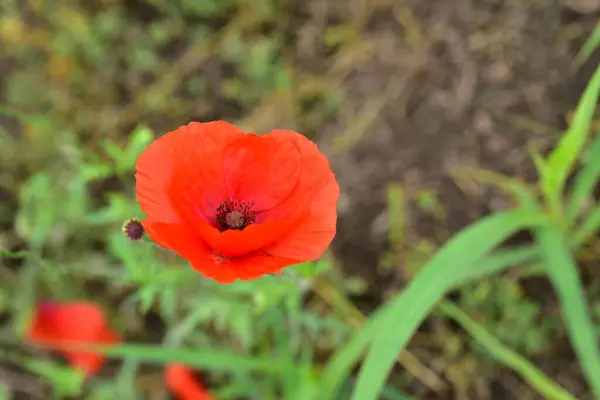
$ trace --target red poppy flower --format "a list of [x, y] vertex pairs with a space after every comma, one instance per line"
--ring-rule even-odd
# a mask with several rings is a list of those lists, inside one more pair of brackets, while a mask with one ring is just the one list
[[181, 364], [169, 364], [165, 369], [165, 380], [167, 388], [175, 395], [178, 400], [215, 400], [208, 391], [195, 377], [192, 371], [183, 365]]
[[247, 134], [223, 120], [206, 123], [194, 122], [161, 136], [138, 157], [136, 165], [137, 198], [146, 216], [142, 224], [149, 236], [162, 247], [169, 248], [188, 260], [194, 269], [219, 282], [226, 283], [239, 279], [250, 280], [269, 273], [278, 273], [286, 266], [317, 259], [322, 255], [334, 237], [336, 228], [336, 205], [339, 194], [339, 187], [326, 158], [311, 141], [296, 132], [285, 130], [274, 130], [262, 136]]
[[85, 344], [111, 344], [119, 341], [117, 334], [111, 330], [107, 323], [105, 315], [99, 307], [92, 303], [82, 301], [80, 302], [58, 303], [46, 302], [37, 307], [29, 324], [27, 334], [28, 341], [38, 345], [52, 348], [61, 352], [69, 362], [72, 367], [84, 371], [88, 376], [93, 375], [101, 368], [105, 358], [102, 354], [77, 351], [66, 349], [64, 345]]

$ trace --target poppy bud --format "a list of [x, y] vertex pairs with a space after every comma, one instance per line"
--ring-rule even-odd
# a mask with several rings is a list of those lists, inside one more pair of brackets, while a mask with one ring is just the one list
[[122, 229], [127, 238], [133, 241], [140, 240], [144, 235], [145, 231], [143, 226], [140, 220], [136, 218], [129, 218], [123, 225]]

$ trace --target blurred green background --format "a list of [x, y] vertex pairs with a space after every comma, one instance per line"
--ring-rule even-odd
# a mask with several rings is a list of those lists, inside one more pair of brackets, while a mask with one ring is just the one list
[[[333, 352], [346, 342], [374, 309], [398, 292], [432, 253], [456, 231], [486, 214], [511, 207], [512, 199], [490, 185], [490, 170], [531, 182], [536, 176], [530, 151], [548, 152], [565, 127], [599, 59], [594, 54], [579, 70], [573, 67], [574, 58], [596, 23], [600, 5], [544, 0], [119, 0], [2, 0], [0, 7], [0, 249], [5, 250], [0, 266], [0, 384], [6, 399], [90, 398], [167, 399], [158, 364], [111, 360], [100, 377], [83, 383], [49, 353], [36, 351], [19, 339], [34, 304], [41, 299], [91, 298], [110, 310], [112, 323], [130, 342], [206, 349], [201, 375], [218, 399], [320, 399], [317, 378]], [[136, 157], [156, 136], [192, 121], [224, 119], [258, 134], [274, 128], [294, 129], [315, 140], [330, 159], [341, 186], [339, 233], [330, 251], [321, 261], [292, 268], [285, 275], [220, 286], [195, 274], [177, 256], [144, 243], [129, 243], [120, 226], [129, 217], [143, 217], [135, 201], [133, 171]], [[556, 298], [547, 279], [510, 272], [456, 289], [450, 297], [464, 313], [577, 397], [589, 398], [583, 377], [569, 343]], [[445, 313], [433, 313], [399, 357], [381, 399], [537, 399], [539, 394], [509, 368], [498, 363]], [[592, 238], [577, 255], [595, 321], [600, 324], [600, 300], [596, 238]], [[266, 365], [274, 359], [297, 367], [277, 375], [248, 365]], [[353, 379], [348, 379], [336, 398], [349, 400]], [[512, 245], [530, 241], [527, 234], [511, 238]]]

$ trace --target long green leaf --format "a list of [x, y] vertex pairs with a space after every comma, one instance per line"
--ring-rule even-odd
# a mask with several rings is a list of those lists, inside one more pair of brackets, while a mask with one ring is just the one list
[[600, 399], [600, 354], [597, 343], [596, 330], [589, 313], [584, 293], [584, 289], [580, 281], [576, 264], [571, 255], [566, 241], [557, 228], [547, 227], [535, 229], [535, 236], [540, 245], [543, 258], [545, 262], [545, 268], [558, 295], [562, 309], [563, 317], [565, 321], [572, 345], [582, 365], [584, 374], [592, 388], [595, 398]]
[[[384, 317], [387, 311], [391, 308], [391, 304], [387, 303], [380, 308], [361, 328], [347, 345], [336, 354], [323, 372], [321, 393], [324, 399], [330, 398], [337, 389], [349, 372], [353, 365], [357, 363], [360, 356], [367, 347], [371, 339], [377, 332], [378, 324]], [[452, 274], [448, 277], [450, 290], [470, 281], [483, 278], [494, 273], [498, 273], [511, 266], [532, 261], [539, 258], [539, 251], [536, 247], [523, 246], [522, 248], [501, 250], [476, 263], [462, 276], [456, 276]]]
[[600, 203], [588, 214], [582, 224], [577, 228], [572, 236], [571, 241], [573, 248], [578, 249], [591, 237], [600, 229]]
[[447, 243], [423, 268], [419, 274], [402, 293], [390, 302], [391, 306], [388, 313], [379, 324], [372, 346], [361, 368], [356, 388], [353, 394], [352, 400], [375, 400], [385, 384], [386, 378], [394, 364], [397, 354], [402, 351], [428, 313], [449, 289], [452, 282], [452, 276], [460, 275], [480, 258], [518, 230], [547, 223], [547, 216], [527, 210], [520, 210], [501, 213], [487, 217], [464, 229]]
[[565, 215], [566, 220], [571, 227], [582, 210], [586, 200], [591, 196], [600, 176], [600, 136], [594, 140], [589, 151], [587, 164], [577, 175], [572, 188], [569, 193]]
[[574, 62], [575, 67], [579, 67], [585, 63], [596, 49], [600, 46], [600, 22], [598, 22], [595, 27], [593, 31], [584, 44], [576, 56]]
[[600, 67], [597, 67], [595, 72], [585, 90], [576, 109], [574, 117], [567, 131], [562, 137], [555, 148], [548, 157], [543, 169], [540, 184], [542, 190], [551, 208], [554, 212], [558, 212], [560, 205], [560, 197], [568, 175], [571, 170], [585, 143], [590, 130], [590, 124], [594, 116], [598, 99], [600, 92]]
[[481, 279], [493, 274], [499, 273], [512, 266], [531, 263], [539, 259], [540, 256], [538, 247], [534, 245], [528, 245], [511, 248], [501, 249], [478, 261], [462, 276], [457, 276], [452, 284], [452, 288], [457, 288], [468, 282]]
[[282, 364], [278, 359], [266, 358], [261, 358], [239, 355], [226, 350], [214, 349], [186, 349], [130, 344], [125, 344], [114, 347], [97, 347], [85, 346], [88, 348], [92, 348], [96, 351], [100, 351], [108, 356], [113, 357], [127, 359], [134, 359], [141, 362], [147, 362], [163, 364], [175, 362], [180, 362], [198, 368], [209, 368], [212, 370], [223, 370], [235, 372], [249, 372], [254, 371], [275, 374], [283, 373], [291, 366]]
[[26, 121], [32, 118], [21, 112], [5, 106], [0, 105], [0, 115], [3, 115], [19, 119], [23, 121]]
[[11, 400], [12, 398], [11, 391], [8, 386], [7, 387], [4, 383], [0, 383], [0, 400]]
[[50, 382], [53, 386], [56, 397], [76, 396], [80, 395], [85, 379], [85, 375], [80, 371], [45, 361], [36, 359], [22, 358], [21, 365], [26, 369], [33, 373], [38, 375]]
[[[386, 320], [395, 319], [405, 332], [397, 350], [387, 354], [387, 358], [392, 358], [386, 372], [385, 370], [377, 380], [379, 385], [374, 392], [381, 390], [385, 377], [395, 358], [412, 333], [418, 326], [429, 310], [457, 281], [457, 277], [469, 270], [476, 259], [513, 232], [521, 228], [544, 222], [545, 216], [529, 211], [512, 211], [489, 217], [472, 226], [465, 229], [453, 239], [449, 241], [427, 266], [421, 270], [402, 295], [380, 307], [344, 347], [340, 348], [328, 364], [322, 375], [322, 398], [330, 398], [347, 376], [373, 338], [380, 334]], [[477, 245], [485, 237], [481, 234], [490, 233], [488, 249], [483, 249]], [[427, 304], [413, 301], [420, 300], [422, 295], [426, 296]], [[398, 314], [398, 308], [407, 312]], [[407, 300], [410, 306], [405, 307]], [[450, 262], [458, 263], [456, 266]], [[391, 335], [392, 331], [386, 331]]]
[[391, 303], [386, 303], [379, 308], [352, 337], [349, 342], [339, 349], [328, 363], [321, 376], [321, 393], [323, 399], [330, 399], [334, 398], [335, 394], [346, 379], [350, 373], [354, 365], [358, 362], [360, 357], [366, 349], [372, 339], [377, 333], [378, 326], [389, 312], [391, 308]]
[[452, 318], [468, 332], [472, 338], [485, 348], [493, 357], [517, 373], [546, 399], [557, 400], [575, 400], [577, 399], [536, 368], [533, 364], [516, 352], [508, 347], [487, 330], [484, 326], [476, 322], [454, 304], [443, 300], [439, 305], [439, 309], [448, 317]]

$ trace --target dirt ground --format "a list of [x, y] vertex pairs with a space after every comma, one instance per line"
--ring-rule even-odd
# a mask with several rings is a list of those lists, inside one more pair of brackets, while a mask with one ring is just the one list
[[[387, 237], [384, 219], [387, 184], [400, 181], [405, 187], [409, 198], [428, 188], [436, 191], [445, 207], [450, 230], [455, 231], [484, 214], [504, 208], [509, 205], [480, 185], [460, 188], [451, 177], [459, 167], [479, 168], [531, 180], [536, 176], [528, 152], [528, 145], [544, 152], [552, 144], [565, 123], [567, 113], [573, 108], [589, 76], [589, 70], [574, 74], [571, 64], [578, 45], [572, 38], [576, 29], [587, 30], [596, 19], [567, 12], [557, 1], [482, 1], [459, 0], [424, 3], [419, 1], [396, 2], [396, 6], [382, 4], [379, 10], [374, 10], [369, 23], [362, 34], [365, 42], [374, 41], [369, 56], [349, 64], [346, 78], [343, 82], [347, 97], [343, 112], [318, 131], [319, 141], [332, 156], [332, 162], [343, 187], [340, 228], [335, 250], [349, 269], [360, 273], [361, 265], [374, 265]], [[430, 227], [414, 212], [408, 222], [412, 230], [426, 236]], [[313, 12], [331, 16], [345, 11], [315, 4]], [[369, 117], [359, 121], [347, 118], [348, 115], [364, 115], [366, 110]], [[340, 131], [352, 133], [340, 141]]]

